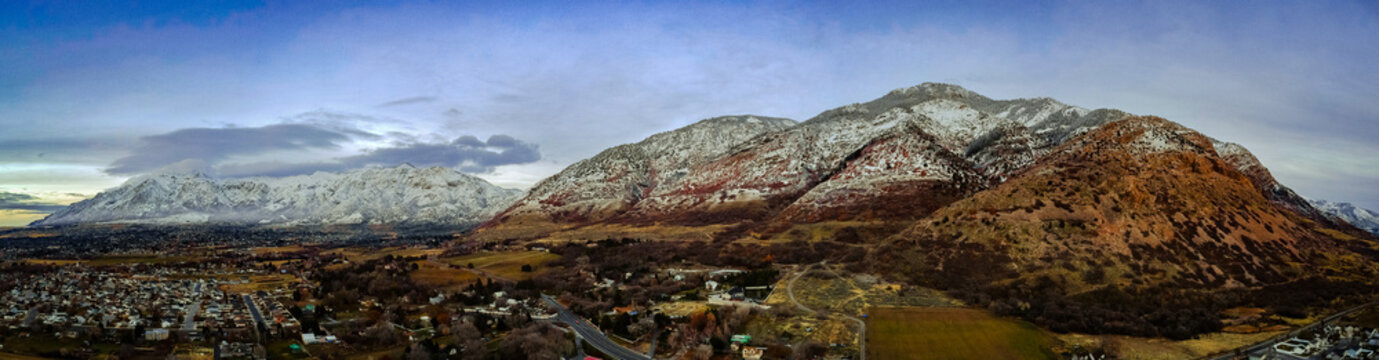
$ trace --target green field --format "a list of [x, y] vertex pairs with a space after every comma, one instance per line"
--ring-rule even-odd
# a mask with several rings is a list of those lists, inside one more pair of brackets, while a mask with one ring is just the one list
[[1041, 330], [1027, 323], [993, 316], [984, 311], [964, 308], [912, 307], [873, 308], [869, 315], [867, 330], [868, 354], [871, 359], [1048, 359], [1054, 358], [1051, 348], [1053, 340]]

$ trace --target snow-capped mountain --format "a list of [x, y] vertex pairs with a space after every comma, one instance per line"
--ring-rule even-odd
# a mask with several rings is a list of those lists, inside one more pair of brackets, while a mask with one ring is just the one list
[[579, 161], [536, 185], [503, 216], [515, 222], [532, 216], [541, 220], [566, 219], [582, 221], [602, 219], [624, 211], [664, 184], [675, 183], [690, 175], [690, 167], [721, 156], [735, 145], [758, 135], [781, 130], [797, 124], [794, 120], [750, 115], [739, 115], [706, 119], [676, 130], [655, 134], [640, 142], [612, 147], [591, 158]]
[[914, 218], [1002, 179], [1051, 151], [1057, 144], [1101, 124], [1130, 116], [1117, 110], [1087, 110], [1048, 99], [992, 100], [955, 85], [928, 83], [893, 91], [879, 99], [829, 110], [803, 123], [757, 116], [718, 117], [677, 130], [655, 135], [639, 143], [619, 146], [575, 164], [537, 185], [528, 195], [486, 227], [515, 222], [531, 225], [532, 220], [560, 223], [621, 222], [721, 223], [730, 220], [761, 220], [774, 217], [787, 222], [809, 222], [860, 213], [858, 206], [870, 208], [869, 216]]
[[403, 165], [391, 168], [369, 168], [340, 173], [325, 173], [279, 178], [216, 179], [200, 173], [143, 175], [129, 180], [119, 186], [72, 205], [31, 224], [35, 226], [98, 223], [200, 224], [205, 223], [298, 225], [319, 224], [421, 224], [468, 225], [483, 221], [512, 203], [521, 192], [495, 186], [479, 178], [441, 167], [423, 168]]
[[1379, 213], [1371, 210], [1357, 207], [1350, 203], [1340, 202], [1332, 202], [1324, 200], [1310, 200], [1311, 204], [1317, 209], [1335, 219], [1343, 221], [1356, 227], [1374, 234], [1379, 235]]
[[[483, 230], [504, 238], [530, 236], [597, 223], [643, 226], [656, 224], [689, 225], [771, 223], [776, 230], [796, 224], [836, 220], [915, 220], [937, 209], [1004, 182], [1054, 154], [1081, 146], [1068, 143], [1105, 126], [1135, 116], [1115, 109], [1084, 109], [1047, 98], [995, 100], [950, 84], [926, 83], [893, 91], [877, 99], [828, 110], [802, 123], [751, 116], [715, 118], [651, 137], [638, 143], [619, 146], [577, 163], [540, 183], [514, 206], [483, 226]], [[1320, 213], [1278, 181], [1242, 146], [1212, 139], [1205, 143], [1182, 140], [1192, 130], [1153, 122], [1151, 127], [1127, 144], [1132, 153], [1156, 153], [1168, 151], [1206, 152], [1243, 174], [1268, 201], [1315, 219]], [[542, 231], [500, 231], [526, 227]]]

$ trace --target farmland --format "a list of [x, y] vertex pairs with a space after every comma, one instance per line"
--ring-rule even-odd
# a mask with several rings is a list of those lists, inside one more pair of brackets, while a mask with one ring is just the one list
[[418, 266], [417, 270], [410, 272], [409, 275], [413, 280], [423, 285], [456, 290], [469, 283], [479, 279], [479, 276], [472, 272], [464, 269], [455, 268], [426, 261], [416, 261], [413, 263]]
[[[521, 252], [485, 252], [453, 258], [443, 259], [444, 262], [457, 266], [468, 268], [471, 264], [474, 269], [486, 274], [514, 281], [526, 280], [547, 270], [545, 264], [559, 258], [559, 256], [554, 254], [536, 251], [525, 251]], [[531, 265], [534, 271], [528, 272], [520, 271], [523, 265]]]
[[1032, 325], [1018, 321], [995, 317], [981, 310], [947, 307], [883, 307], [873, 308], [869, 315], [867, 333], [869, 356], [874, 359], [1045, 359], [1054, 357], [1051, 350], [1054, 340]]

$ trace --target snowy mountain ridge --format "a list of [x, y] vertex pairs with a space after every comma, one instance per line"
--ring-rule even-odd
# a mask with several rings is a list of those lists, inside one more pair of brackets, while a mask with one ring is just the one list
[[1340, 220], [1350, 224], [1356, 227], [1374, 234], [1379, 235], [1379, 213], [1372, 210], [1358, 207], [1350, 203], [1340, 202], [1334, 202], [1323, 200], [1309, 200], [1312, 205], [1316, 208], [1334, 219]]
[[[875, 100], [833, 108], [799, 124], [788, 120], [750, 122], [760, 116], [720, 117], [649, 137], [641, 142], [618, 146], [575, 164], [541, 182], [513, 206], [480, 228], [499, 237], [519, 237], [598, 223], [702, 225], [747, 222], [771, 223], [773, 227], [833, 220], [919, 219], [940, 207], [1002, 183], [1046, 158], [1081, 147], [1073, 140], [1135, 115], [1113, 109], [1090, 109], [1068, 105], [1049, 98], [995, 100], [952, 84], [925, 83], [894, 90]], [[1306, 216], [1321, 219], [1321, 213], [1274, 178], [1242, 145], [1202, 139], [1193, 131], [1170, 122], [1140, 121], [1122, 129], [1137, 134], [1124, 148], [1135, 155], [1185, 151], [1219, 156], [1246, 176], [1268, 200]]]
[[167, 173], [142, 175], [88, 199], [71, 205], [36, 222], [32, 226], [108, 223], [195, 224], [212, 223], [276, 225], [349, 224], [413, 224], [468, 225], [483, 221], [515, 200], [521, 191], [497, 187], [479, 178], [446, 168], [415, 168], [409, 164], [391, 168], [374, 167], [339, 173], [318, 172], [314, 174], [279, 178], [216, 179], [200, 173]]

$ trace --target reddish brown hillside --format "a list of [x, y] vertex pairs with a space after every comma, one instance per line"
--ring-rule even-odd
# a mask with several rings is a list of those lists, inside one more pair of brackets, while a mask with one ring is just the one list
[[[1209, 137], [1160, 118], [1138, 117], [1111, 123], [1074, 139], [1003, 184], [947, 206], [893, 238], [877, 263], [898, 264], [892, 270], [917, 282], [951, 288], [982, 289], [1013, 298], [1005, 306], [1019, 307], [1028, 297], [1092, 295], [1104, 290], [1169, 289], [1253, 289], [1323, 274], [1336, 281], [1373, 279], [1375, 241], [1330, 229], [1266, 198], [1250, 179], [1218, 155]], [[1035, 294], [1031, 284], [1040, 284], [1048, 294]]]

